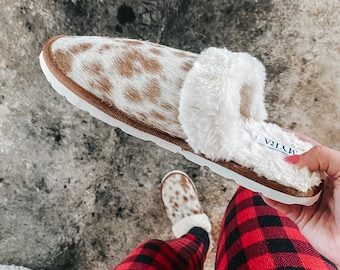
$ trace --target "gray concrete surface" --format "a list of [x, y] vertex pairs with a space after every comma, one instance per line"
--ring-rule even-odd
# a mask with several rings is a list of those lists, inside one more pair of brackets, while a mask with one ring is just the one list
[[[340, 78], [340, 27], [338, 21], [340, 2], [336, 0], [323, 1], [315, 0], [288, 1], [270, 0], [214, 0], [210, 1], [198, 0], [93, 1], [61, 0], [0, 0], [0, 138], [0, 264], [24, 266], [33, 269], [110, 269], [141, 241], [150, 238], [170, 239], [171, 235], [170, 223], [160, 205], [159, 189], [160, 179], [168, 170], [183, 169], [194, 179], [204, 208], [212, 219], [216, 238], [221, 217], [236, 187], [233, 181], [222, 178], [186, 160], [181, 156], [162, 149], [152, 143], [136, 139], [95, 119], [73, 107], [51, 89], [40, 70], [38, 56], [44, 41], [50, 37], [61, 34], [78, 35], [103, 35], [145, 39], [178, 48], [198, 52], [207, 46], [225, 46], [234, 51], [246, 51], [261, 59], [267, 68], [266, 103], [270, 121], [306, 134], [326, 145], [340, 150]], [[206, 269], [213, 269], [213, 255], [209, 255]]]

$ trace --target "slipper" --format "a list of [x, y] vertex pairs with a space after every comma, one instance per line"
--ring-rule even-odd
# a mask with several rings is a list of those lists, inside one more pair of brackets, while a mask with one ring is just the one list
[[198, 54], [172, 48], [149, 42], [129, 39], [102, 37], [57, 36], [47, 41], [40, 56], [41, 68], [52, 87], [74, 105], [103, 121], [141, 139], [152, 141], [169, 150], [180, 153], [190, 160], [202, 166], [207, 166], [213, 171], [226, 178], [235, 180], [239, 185], [260, 193], [271, 199], [288, 204], [312, 205], [320, 196], [322, 185], [320, 175], [287, 163], [283, 158], [288, 155], [301, 154], [313, 147], [310, 143], [301, 140], [291, 133], [283, 130], [278, 126], [265, 121], [267, 114], [264, 102], [265, 69], [260, 61], [246, 53], [235, 53], [223, 48], [209, 48]]
[[196, 188], [189, 176], [183, 172], [179, 171], [172, 171], [164, 176], [161, 182], [161, 196], [163, 205], [168, 217], [173, 225], [172, 230], [175, 237], [178, 238], [185, 234], [194, 227], [201, 227], [209, 234], [211, 234], [211, 223], [207, 215], [204, 213], [199, 200]]

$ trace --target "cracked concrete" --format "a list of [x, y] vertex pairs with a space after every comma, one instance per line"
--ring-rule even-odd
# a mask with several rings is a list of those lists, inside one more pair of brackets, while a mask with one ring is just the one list
[[[340, 43], [340, 27], [338, 21], [340, 2], [335, 0], [327, 1], [308, 0], [296, 1], [262, 0], [196, 1], [164, 0], [128, 1], [26, 0], [0, 0], [0, 29], [2, 37], [0, 46], [0, 264], [24, 266], [33, 269], [96, 269], [111, 268], [139, 243], [148, 238], [170, 239], [172, 227], [160, 205], [159, 188], [161, 178], [168, 170], [179, 169], [186, 171], [196, 183], [202, 204], [213, 221], [215, 239], [217, 238], [219, 223], [226, 207], [236, 187], [234, 182], [213, 174], [210, 170], [187, 161], [183, 157], [160, 148], [155, 144], [134, 138], [97, 120], [73, 107], [51, 89], [40, 70], [38, 56], [45, 40], [58, 34], [116, 36], [143, 39], [195, 52], [210, 46], [225, 46], [234, 51], [246, 51], [259, 58], [267, 68], [266, 103], [270, 121], [303, 133], [330, 147], [340, 150], [339, 132], [340, 128], [340, 81], [339, 77]], [[213, 254], [207, 260], [207, 269], [213, 269]]]

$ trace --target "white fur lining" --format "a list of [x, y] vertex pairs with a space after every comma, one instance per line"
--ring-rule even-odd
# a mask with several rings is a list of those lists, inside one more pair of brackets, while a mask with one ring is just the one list
[[211, 224], [207, 215], [203, 213], [204, 214], [198, 214], [187, 216], [181, 219], [176, 223], [172, 226], [172, 230], [175, 237], [178, 238], [182, 236], [188, 232], [191, 228], [196, 227], [200, 227], [204, 229], [207, 233], [211, 233]]
[[284, 161], [284, 154], [261, 145], [256, 141], [258, 134], [267, 137], [305, 152], [313, 146], [308, 143], [302, 141], [292, 134], [284, 131], [276, 125], [264, 122], [267, 115], [264, 103], [265, 68], [257, 59], [245, 53], [237, 53], [231, 52], [226, 49], [210, 48], [202, 52], [187, 75], [182, 87], [179, 110], [179, 119], [187, 137], [187, 141], [196, 153], [202, 153], [208, 158], [214, 160], [232, 160], [245, 167], [253, 169], [256, 173], [269, 179], [304, 192], [312, 187], [320, 184], [320, 176], [316, 173], [311, 173], [306, 169], [300, 169]]

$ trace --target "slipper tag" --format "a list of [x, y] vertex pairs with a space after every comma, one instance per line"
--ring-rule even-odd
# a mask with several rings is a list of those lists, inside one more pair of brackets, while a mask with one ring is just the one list
[[282, 143], [266, 137], [262, 135], [258, 135], [257, 138], [257, 143], [258, 143], [267, 147], [274, 150], [278, 151], [287, 155], [293, 155], [302, 154], [303, 152], [290, 146], [286, 145]]

